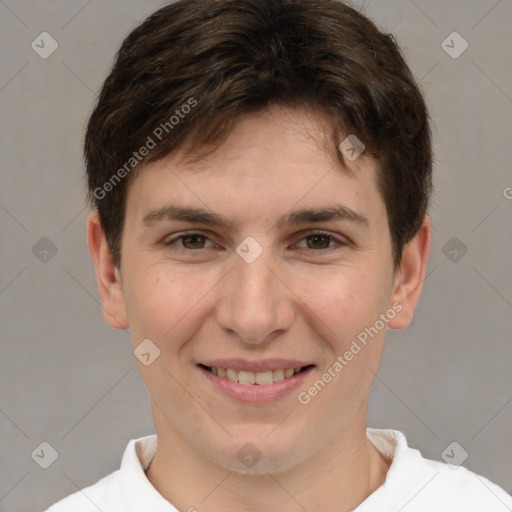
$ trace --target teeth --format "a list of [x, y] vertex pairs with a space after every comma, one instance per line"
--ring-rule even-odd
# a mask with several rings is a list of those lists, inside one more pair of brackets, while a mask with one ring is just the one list
[[261, 372], [255, 373], [255, 379], [257, 384], [262, 385], [268, 385], [273, 383], [273, 372], [271, 371], [264, 371], [266, 372]]
[[276, 369], [278, 370], [273, 370], [272, 375], [273, 373], [273, 381], [276, 382], [280, 381], [284, 379], [284, 369]]
[[300, 368], [293, 368], [270, 370], [261, 372], [239, 371], [230, 368], [226, 369], [222, 368], [211, 367], [210, 370], [213, 374], [220, 376], [218, 377], [226, 378], [232, 382], [249, 385], [257, 384], [258, 385], [269, 385], [274, 382], [278, 382], [284, 379], [292, 376], [300, 371]]
[[233, 369], [226, 369], [227, 376], [228, 380], [232, 381], [233, 382], [237, 382], [238, 380], [238, 371]]
[[[253, 372], [243, 371], [239, 371], [238, 374], [238, 382], [242, 384], [255, 384], [256, 380], [256, 374]], [[260, 382], [257, 383], [260, 384]]]

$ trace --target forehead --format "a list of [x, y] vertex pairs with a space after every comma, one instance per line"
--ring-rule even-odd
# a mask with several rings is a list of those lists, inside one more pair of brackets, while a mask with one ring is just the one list
[[[168, 206], [170, 201], [184, 206], [192, 204], [204, 210], [225, 210], [227, 216], [238, 214], [241, 208], [246, 214], [272, 215], [272, 211], [292, 210], [293, 206], [312, 209], [328, 205], [334, 208], [341, 203], [348, 218], [352, 212], [366, 218], [370, 212], [365, 212], [372, 203], [378, 203], [380, 198], [376, 183], [376, 166], [374, 160], [363, 154], [353, 161], [345, 160], [344, 167], [336, 153], [343, 138], [335, 141], [333, 127], [325, 118], [306, 110], [281, 107], [244, 116], [240, 119], [220, 145], [206, 155], [201, 157], [185, 145], [159, 161], [143, 166], [134, 178], [129, 190], [127, 203], [130, 208], [137, 207], [139, 217], [146, 219], [160, 209]], [[226, 215], [220, 223], [228, 223]]]
[[[340, 129], [326, 113], [306, 106], [276, 104], [263, 109], [241, 115], [233, 120], [229, 120], [229, 129], [225, 130], [227, 134], [221, 139], [220, 143], [201, 145], [194, 145], [196, 130], [201, 131], [203, 125], [198, 125], [196, 129], [170, 158], [179, 163], [183, 171], [198, 172], [210, 168], [212, 163], [219, 159], [244, 160], [247, 156], [246, 149], [258, 147], [262, 151], [272, 149], [273, 144], [277, 139], [288, 142], [287, 147], [292, 147], [298, 158], [320, 158], [330, 160], [333, 165], [337, 163], [350, 175], [351, 169], [342, 163], [338, 146], [345, 137]], [[220, 128], [215, 118], [212, 126], [206, 131]], [[292, 154], [285, 155], [291, 163], [295, 160]], [[227, 125], [220, 117], [221, 130]]]

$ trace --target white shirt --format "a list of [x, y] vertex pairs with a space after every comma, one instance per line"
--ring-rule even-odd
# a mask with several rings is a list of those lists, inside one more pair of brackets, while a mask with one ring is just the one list
[[[419, 451], [408, 446], [405, 436], [400, 431], [367, 428], [367, 437], [388, 460], [393, 458], [384, 483], [352, 512], [512, 512], [512, 497], [502, 489], [485, 478], [466, 469], [423, 458]], [[152, 435], [130, 440], [124, 453], [120, 469], [101, 479], [96, 483], [61, 500], [44, 512], [140, 512], [179, 512], [176, 508], [161, 496], [145, 475], [145, 471], [156, 451], [157, 435]]]

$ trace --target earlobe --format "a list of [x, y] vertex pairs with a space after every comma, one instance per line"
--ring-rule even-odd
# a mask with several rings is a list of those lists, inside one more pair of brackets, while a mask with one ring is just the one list
[[98, 212], [94, 211], [89, 217], [87, 223], [87, 237], [89, 249], [95, 267], [98, 289], [102, 306], [102, 311], [105, 321], [111, 326], [118, 329], [127, 329], [129, 325], [127, 317], [120, 272], [116, 267], [106, 239], [106, 237], [100, 222]]
[[431, 231], [432, 227], [430, 218], [426, 215], [420, 229], [410, 242], [404, 247], [400, 266], [396, 273], [395, 277], [392, 301], [401, 305], [402, 309], [396, 317], [388, 323], [388, 327], [395, 329], [402, 329], [408, 326], [412, 320], [414, 312], [419, 301], [426, 273], [431, 243]]

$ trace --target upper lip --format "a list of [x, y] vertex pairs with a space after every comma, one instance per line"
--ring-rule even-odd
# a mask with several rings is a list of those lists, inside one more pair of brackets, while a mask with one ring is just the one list
[[303, 368], [301, 367], [312, 365], [312, 363], [297, 360], [285, 359], [269, 359], [257, 361], [250, 361], [236, 358], [238, 359], [218, 359], [200, 362], [200, 364], [210, 367], [235, 369], [234, 370], [250, 371], [255, 373], [272, 370], [294, 368]]

